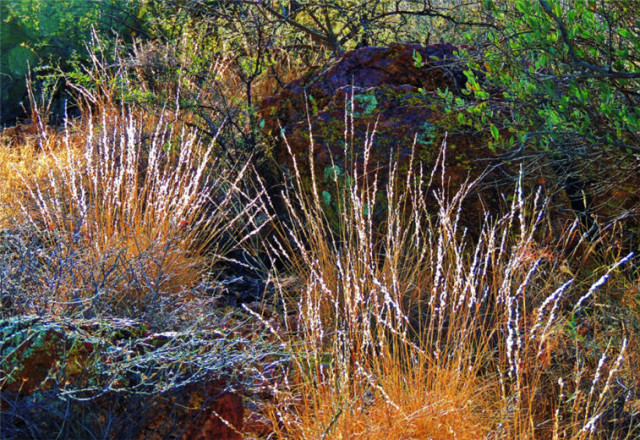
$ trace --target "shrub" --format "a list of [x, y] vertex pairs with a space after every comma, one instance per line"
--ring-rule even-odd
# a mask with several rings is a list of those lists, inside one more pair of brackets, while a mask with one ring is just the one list
[[103, 38], [112, 37], [125, 38], [132, 35], [134, 29], [140, 30], [138, 15], [140, 2], [127, 0], [104, 0], [88, 2], [81, 0], [70, 0], [62, 2], [54, 0], [38, 0], [34, 1], [8, 0], [1, 3], [0, 8], [3, 24], [0, 34], [0, 45], [3, 49], [0, 58], [0, 70], [3, 75], [0, 91], [0, 100], [3, 110], [0, 116], [0, 123], [12, 122], [20, 114], [22, 101], [27, 104], [27, 92], [25, 79], [30, 69], [46, 70], [50, 73], [58, 65], [65, 71], [71, 69], [70, 60], [87, 59], [86, 47], [93, 28], [101, 33]]

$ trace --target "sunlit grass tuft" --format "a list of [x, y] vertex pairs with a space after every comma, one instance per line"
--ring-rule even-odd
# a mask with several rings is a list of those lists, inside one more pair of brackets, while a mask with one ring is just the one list
[[[610, 438], [632, 438], [639, 430], [612, 431], [611, 410], [619, 394], [613, 390], [615, 381], [622, 383], [631, 376], [623, 361], [629, 344], [626, 336], [603, 342], [597, 357], [577, 351], [566, 327], [604, 284], [601, 278], [585, 291], [578, 291], [560, 263], [563, 239], [556, 247], [540, 244], [546, 207], [540, 193], [526, 196], [518, 183], [504, 212], [487, 215], [478, 238], [470, 238], [459, 221], [463, 202], [473, 189], [475, 182], [466, 183], [457, 193], [447, 193], [447, 182], [433, 183], [438, 171], [425, 175], [418, 171], [401, 179], [392, 164], [385, 192], [387, 204], [384, 219], [374, 218], [377, 189], [355, 174], [349, 188], [338, 188], [345, 199], [339, 227], [334, 227], [324, 214], [317, 184], [305, 189], [299, 171], [295, 170], [291, 191], [282, 194], [292, 223], [281, 228], [281, 241], [275, 238], [267, 244], [274, 259], [285, 259], [300, 282], [281, 286], [280, 290], [288, 333], [275, 332], [289, 349], [294, 360], [283, 381], [273, 385], [274, 402], [268, 409], [277, 439], [475, 439]], [[628, 259], [613, 261], [608, 273], [615, 273]], [[435, 192], [436, 206], [427, 204], [427, 192]]]
[[[101, 309], [131, 313], [156, 307], [161, 295], [186, 291], [200, 281], [206, 268], [210, 267], [241, 239], [244, 214], [255, 207], [256, 199], [244, 194], [240, 184], [248, 173], [249, 165], [233, 167], [215, 155], [215, 139], [206, 142], [193, 131], [168, 122], [161, 117], [151, 123], [123, 109], [120, 113], [102, 114], [97, 120], [89, 119], [83, 126], [82, 136], [78, 136], [69, 125], [53, 145], [41, 143], [37, 151], [32, 147], [22, 147], [27, 155], [25, 164], [13, 159], [3, 172], [11, 175], [17, 191], [3, 193], [4, 204], [14, 223], [35, 231], [43, 241], [43, 262], [52, 272], [49, 280], [42, 280], [49, 288], [44, 300], [52, 309], [96, 312]], [[4, 154], [19, 155], [22, 150], [14, 150]]]

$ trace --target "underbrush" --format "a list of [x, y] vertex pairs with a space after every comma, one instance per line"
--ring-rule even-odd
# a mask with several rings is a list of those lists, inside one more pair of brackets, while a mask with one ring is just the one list
[[[175, 434], [189, 436], [208, 417], [215, 420], [219, 396], [241, 404], [237, 391], [252, 392], [254, 372], [278, 354], [256, 325], [248, 321], [246, 316], [224, 307], [225, 286], [216, 282], [227, 264], [244, 265], [231, 256], [253, 238], [268, 219], [260, 209], [261, 194], [248, 179], [253, 171], [250, 162], [236, 163], [221, 153], [216, 138], [206, 138], [179, 122], [170, 110], [155, 115], [128, 108], [101, 107], [82, 120], [70, 121], [60, 129], [50, 127], [16, 140], [2, 139], [0, 146], [0, 176], [7, 184], [0, 193], [0, 353], [2, 372], [0, 376], [0, 438], [151, 438], [174, 438]], [[242, 423], [242, 411], [231, 418], [233, 425]]]
[[[86, 101], [85, 117], [56, 131], [46, 128], [39, 118], [37, 134], [16, 144], [0, 144], [0, 178], [6, 184], [0, 194], [0, 318], [6, 320], [27, 315], [83, 318], [126, 317], [143, 321], [155, 331], [178, 330], [169, 360], [154, 352], [117, 360], [134, 372], [150, 363], [162, 373], [128, 403], [152, 419], [143, 399], [168, 390], [178, 392], [185, 382], [173, 381], [186, 360], [191, 371], [230, 374], [215, 362], [232, 359], [224, 368], [245, 371], [243, 386], [267, 386], [256, 409], [269, 419], [267, 439], [632, 439], [640, 436], [640, 383], [635, 371], [640, 358], [640, 293], [630, 254], [615, 251], [615, 231], [604, 230], [596, 247], [582, 235], [578, 223], [568, 224], [559, 234], [546, 225], [554, 211], [541, 192], [525, 193], [524, 176], [501, 208], [485, 215], [483, 225], [475, 233], [465, 229], [460, 220], [465, 198], [473, 197], [477, 182], [468, 182], [454, 193], [444, 179], [444, 147], [438, 167], [427, 172], [412, 164], [404, 176], [391, 164], [384, 189], [360, 175], [334, 181], [336, 215], [327, 215], [327, 203], [312, 176], [310, 187], [297, 168], [278, 202], [269, 199], [261, 177], [254, 174], [251, 160], [231, 161], [258, 129], [252, 126], [232, 152], [219, 136], [224, 119], [243, 112], [238, 108], [217, 110], [215, 122], [192, 108], [180, 114], [180, 100], [203, 100], [161, 76], [131, 91], [137, 106], [128, 107], [108, 88], [127, 75], [108, 74], [97, 57], [88, 75], [104, 87], [75, 86]], [[215, 291], [243, 277], [231, 276], [215, 286], [222, 266], [245, 267], [260, 260], [240, 261], [233, 257], [238, 248], [271, 264], [255, 269], [277, 293], [261, 303], [230, 311], [215, 304]], [[12, 418], [30, 420], [43, 409], [63, 413], [68, 383], [58, 376], [60, 389], [46, 389], [44, 402], [11, 402]], [[89, 397], [73, 401], [80, 423], [57, 416], [55, 430], [70, 425], [104, 434], [105, 421], [88, 413], [99, 411], [100, 401]], [[170, 111], [146, 112], [140, 100], [155, 93], [153, 86], [179, 98]], [[232, 93], [221, 78], [206, 98]], [[226, 65], [211, 66], [206, 78], [224, 76]], [[142, 58], [133, 70], [149, 67]], [[134, 392], [124, 384], [116, 393]], [[130, 423], [113, 415], [111, 423]], [[274, 206], [284, 206], [287, 212], [275, 212]], [[259, 323], [270, 336], [257, 332]], [[160, 382], [168, 388], [151, 390]]]
[[[526, 195], [521, 182], [506, 199], [504, 214], [486, 214], [482, 229], [472, 235], [459, 222], [462, 206], [478, 182], [467, 182], [458, 192], [450, 193], [440, 168], [402, 176], [391, 166], [385, 189], [369, 185], [371, 181], [355, 174], [348, 185], [335, 185], [341, 200], [338, 226], [328, 218], [315, 182], [305, 191], [298, 169], [282, 199], [287, 221], [279, 224], [258, 182], [251, 198], [246, 188], [250, 165], [232, 167], [211, 157], [211, 144], [158, 118], [150, 126], [125, 111], [86, 125], [84, 132], [52, 134], [44, 148], [32, 149], [14, 178], [16, 191], [3, 194], [8, 220], [2, 235], [0, 282], [3, 318], [28, 314], [68, 316], [122, 316], [142, 318], [158, 329], [215, 332], [216, 324], [255, 328], [257, 319], [271, 335], [252, 340], [242, 338], [239, 347], [263, 354], [274, 340], [281, 346], [271, 353], [252, 357], [248, 387], [267, 384], [269, 397], [257, 407], [269, 420], [270, 438], [292, 438], [623, 439], [639, 436], [638, 382], [634, 366], [640, 360], [638, 342], [637, 275], [629, 270], [630, 255], [598, 254], [573, 224], [552, 241], [545, 224], [552, 211], [540, 192]], [[269, 276], [278, 292], [259, 307], [244, 307], [243, 317], [206, 318], [221, 315], [201, 284], [217, 261], [225, 262], [232, 247], [249, 244], [263, 248], [272, 262]], [[181, 365], [193, 342], [177, 343], [175, 355]], [[280, 315], [268, 317], [264, 312], [273, 299]], [[21, 418], [27, 410], [16, 401], [13, 413]], [[387, 205], [382, 219], [376, 206], [382, 199]], [[246, 356], [232, 350], [224, 356]], [[262, 236], [266, 223], [273, 233]]]

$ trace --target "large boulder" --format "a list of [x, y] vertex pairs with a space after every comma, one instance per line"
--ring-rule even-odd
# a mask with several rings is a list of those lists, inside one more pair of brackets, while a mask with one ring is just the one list
[[[316, 178], [326, 204], [330, 205], [337, 175], [349, 176], [355, 169], [359, 175], [377, 176], [384, 183], [390, 161], [397, 160], [401, 174], [406, 176], [412, 152], [415, 147], [415, 164], [423, 166], [427, 174], [434, 168], [446, 134], [448, 147], [445, 184], [453, 191], [469, 178], [476, 178], [499, 161], [489, 146], [487, 134], [457, 130], [457, 115], [446, 112], [437, 91], [447, 89], [462, 99], [468, 98], [462, 92], [466, 85], [464, 70], [456, 58], [456, 48], [445, 43], [426, 46], [405, 44], [388, 47], [365, 47], [348, 52], [338, 61], [326, 70], [311, 73], [285, 86], [279, 94], [264, 99], [259, 107], [263, 129], [273, 141], [271, 153], [287, 174], [296, 159], [308, 188], [310, 173], [309, 161], [313, 159]], [[471, 196], [462, 218], [472, 230], [480, 224], [483, 211], [495, 207], [498, 197], [496, 191], [487, 191]], [[364, 149], [373, 133], [373, 139], [366, 171]], [[500, 176], [494, 172], [485, 182], [495, 182]]]

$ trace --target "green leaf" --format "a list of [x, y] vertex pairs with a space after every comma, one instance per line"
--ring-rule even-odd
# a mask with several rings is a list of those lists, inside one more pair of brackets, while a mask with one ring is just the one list
[[345, 178], [345, 184], [347, 188], [348, 188], [352, 186], [354, 182], [353, 178], [349, 175], [346, 175]]
[[339, 166], [335, 165], [336, 166], [331, 166], [324, 169], [324, 182], [328, 182], [330, 180], [334, 182], [337, 182], [338, 177], [342, 175], [342, 171]]
[[414, 66], [419, 68], [423, 66], [422, 59], [422, 55], [418, 52], [414, 50], [413, 53]]
[[468, 70], [463, 72], [464, 74], [467, 78], [468, 82], [468, 86], [472, 86], [469, 88], [477, 87], [478, 85], [474, 72]]
[[523, 0], [516, 1], [516, 4], [515, 4], [518, 11], [524, 14], [525, 14], [528, 12], [529, 6], [527, 2]]
[[326, 191], [322, 191], [322, 195], [324, 203], [328, 206], [330, 205], [331, 201], [331, 194]]
[[492, 124], [490, 127], [491, 133], [494, 139], [497, 140], [499, 139], [499, 132], [496, 126]]
[[631, 38], [633, 37], [633, 33], [627, 29], [625, 28], [623, 28], [618, 31], [620, 35], [626, 38]]

